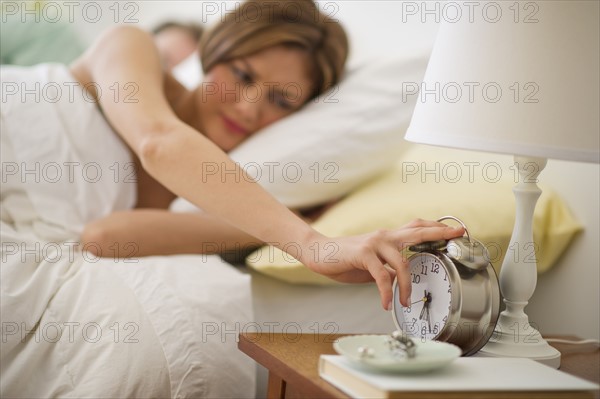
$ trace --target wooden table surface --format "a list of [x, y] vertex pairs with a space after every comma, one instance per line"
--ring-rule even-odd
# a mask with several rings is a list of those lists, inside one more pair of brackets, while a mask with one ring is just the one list
[[[239, 339], [238, 348], [269, 370], [269, 397], [276, 397], [347, 398], [348, 396], [318, 376], [318, 359], [321, 354], [335, 354], [332, 345], [336, 339], [347, 334], [307, 334], [241, 333]], [[600, 383], [600, 353], [598, 349], [586, 351], [576, 345], [562, 344], [552, 344], [562, 353], [560, 370], [596, 383]], [[548, 392], [538, 395], [530, 393], [524, 394], [522, 398], [541, 398], [564, 397], [564, 394], [554, 394]], [[452, 398], [465, 398], [465, 393], [450, 394], [446, 393], [438, 393], [436, 397], [447, 399]], [[489, 393], [479, 393], [479, 397], [495, 397]], [[559, 336], [555, 338], [568, 339], [578, 339], [574, 337]], [[422, 397], [413, 393], [410, 397]], [[597, 393], [590, 397], [599, 397]], [[300, 393], [296, 392], [300, 386]], [[428, 397], [433, 396], [429, 392]]]

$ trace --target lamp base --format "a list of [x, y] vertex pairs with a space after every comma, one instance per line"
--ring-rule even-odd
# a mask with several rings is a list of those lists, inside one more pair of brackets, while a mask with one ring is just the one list
[[546, 342], [538, 331], [529, 325], [529, 330], [526, 336], [518, 337], [513, 333], [496, 330], [488, 342], [476, 355], [484, 357], [514, 357], [529, 358], [547, 365], [556, 369], [560, 368], [561, 355], [559, 351], [551, 346]]
[[524, 310], [534, 292], [537, 281], [537, 271], [533, 237], [533, 220], [535, 205], [541, 191], [537, 185], [537, 177], [546, 165], [546, 160], [539, 158], [515, 156], [515, 166], [519, 172], [520, 180], [513, 190], [516, 201], [516, 211], [515, 224], [508, 249], [509, 253], [504, 257], [499, 279], [500, 289], [503, 296], [506, 309], [501, 313], [493, 334], [489, 341], [478, 353], [482, 356], [530, 358], [556, 368], [560, 366], [560, 352], [548, 344], [536, 329], [532, 327]]

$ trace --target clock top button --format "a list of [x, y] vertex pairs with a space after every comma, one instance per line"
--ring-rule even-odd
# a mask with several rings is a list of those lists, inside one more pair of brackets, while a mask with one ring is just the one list
[[446, 247], [448, 257], [472, 270], [483, 270], [488, 266], [490, 257], [486, 248], [480, 241], [468, 238], [469, 237], [462, 237], [449, 240]]

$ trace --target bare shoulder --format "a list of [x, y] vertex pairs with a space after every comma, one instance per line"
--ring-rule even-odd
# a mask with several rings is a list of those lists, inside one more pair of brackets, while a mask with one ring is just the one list
[[140, 151], [144, 138], [153, 133], [164, 131], [179, 123], [167, 99], [164, 86], [165, 78], [158, 51], [151, 34], [135, 27], [127, 26], [118, 26], [110, 29], [103, 33], [82, 56], [70, 65], [71, 73], [82, 84], [93, 83], [92, 87], [107, 93], [116, 86], [120, 89], [135, 90], [135, 97], [124, 101], [122, 96], [96, 96], [106, 118], [114, 129], [136, 153]]
[[118, 25], [105, 30], [92, 44], [74, 63], [80, 63], [97, 57], [107, 53], [116, 54], [137, 49], [143, 49], [149, 44], [153, 44], [153, 39], [151, 34], [137, 27], [122, 25]]
[[[147, 44], [152, 43], [152, 38], [150, 34], [139, 28], [130, 26], [117, 26], [108, 29], [102, 33], [94, 43], [79, 57], [69, 65], [72, 74], [79, 79], [88, 82], [92, 80], [92, 67], [96, 66], [100, 63], [104, 63], [108, 57], [117, 57], [119, 53], [126, 51], [133, 51], [137, 52], [152, 48]], [[112, 58], [113, 62], [118, 63], [118, 58]]]

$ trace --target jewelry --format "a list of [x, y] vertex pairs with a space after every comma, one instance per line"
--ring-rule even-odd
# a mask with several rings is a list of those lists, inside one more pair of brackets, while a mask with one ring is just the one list
[[413, 340], [404, 333], [402, 331], [396, 330], [391, 335], [386, 337], [387, 342], [390, 350], [394, 357], [409, 358], [414, 358], [416, 355], [416, 346]]

